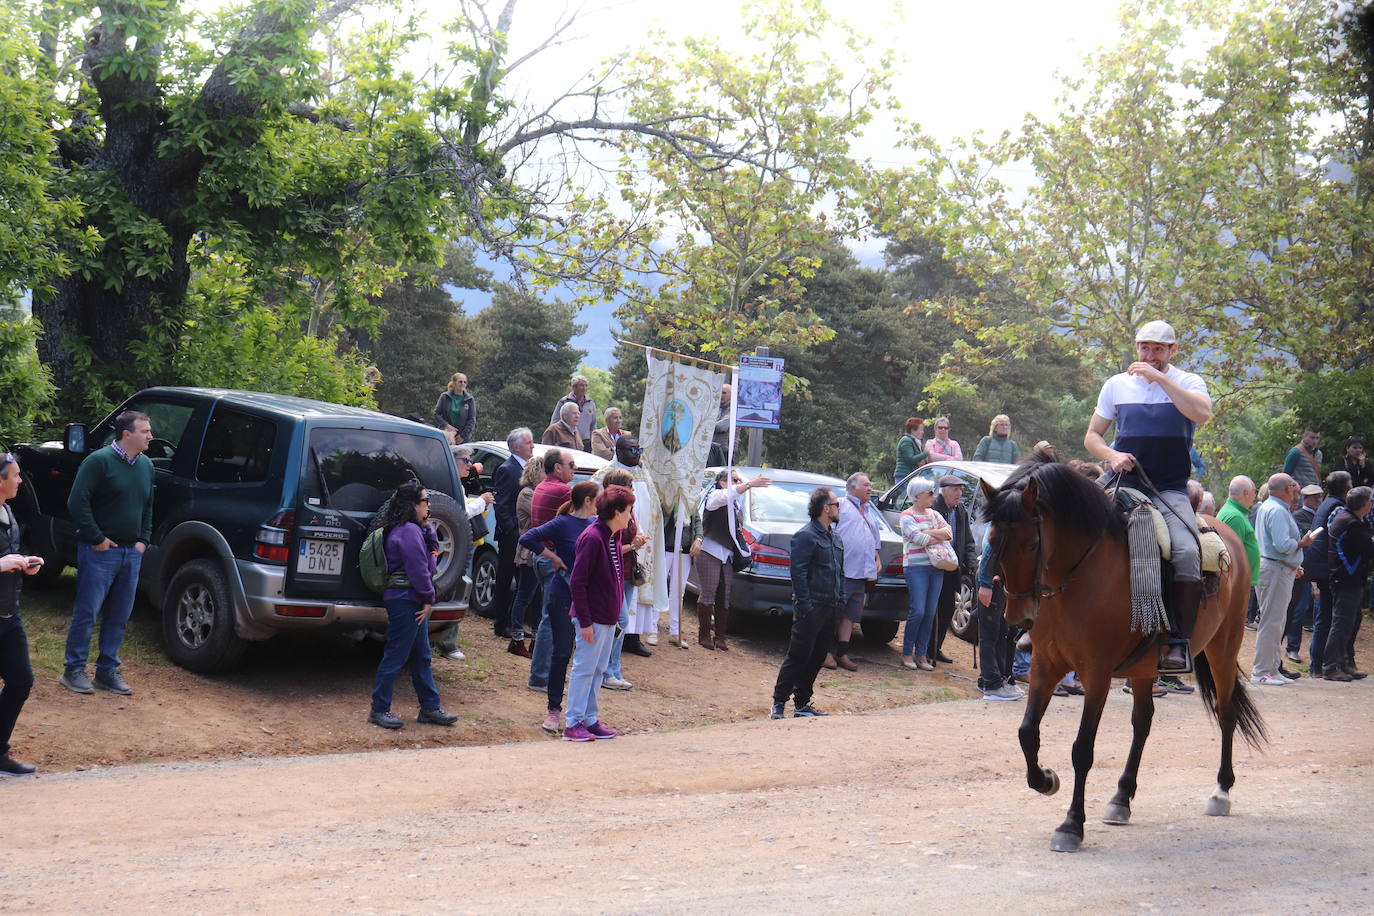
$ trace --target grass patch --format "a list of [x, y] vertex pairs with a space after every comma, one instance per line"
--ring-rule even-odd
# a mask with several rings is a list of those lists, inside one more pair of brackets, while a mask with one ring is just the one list
[[[55, 584], [43, 589], [26, 585], [21, 597], [20, 605], [28, 638], [32, 663], [35, 670], [57, 675], [63, 670], [67, 634], [75, 593], [76, 573], [69, 569]], [[120, 651], [121, 661], [151, 666], [167, 666], [171, 664], [164, 651], [157, 612], [140, 597], [136, 600]], [[91, 663], [98, 657], [98, 622], [90, 654]]]

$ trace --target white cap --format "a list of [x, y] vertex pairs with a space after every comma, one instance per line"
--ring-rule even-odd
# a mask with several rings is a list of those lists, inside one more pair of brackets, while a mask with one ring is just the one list
[[1171, 325], [1161, 320], [1153, 320], [1140, 327], [1135, 336], [1135, 342], [1149, 342], [1169, 344], [1176, 344], [1176, 335]]

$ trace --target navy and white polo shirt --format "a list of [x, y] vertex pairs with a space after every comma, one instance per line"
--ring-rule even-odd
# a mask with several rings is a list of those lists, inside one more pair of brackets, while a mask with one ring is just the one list
[[[1095, 410], [1096, 415], [1116, 423], [1117, 431], [1112, 448], [1133, 455], [1158, 490], [1183, 490], [1191, 473], [1190, 449], [1196, 425], [1178, 410], [1165, 390], [1160, 385], [1126, 373], [1113, 375], [1102, 387]], [[1203, 378], [1170, 365], [1165, 376], [1184, 390], [1209, 396]]]

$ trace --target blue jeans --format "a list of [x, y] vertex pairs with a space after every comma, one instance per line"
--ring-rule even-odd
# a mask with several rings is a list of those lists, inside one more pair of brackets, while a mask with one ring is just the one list
[[427, 623], [422, 627], [416, 619], [416, 614], [423, 605], [411, 599], [397, 598], [385, 602], [388, 618], [385, 649], [377, 671], [372, 694], [371, 708], [373, 712], [391, 711], [393, 685], [402, 667], [409, 666], [413, 686], [422, 711], [440, 709], [441, 701], [432, 674], [432, 657], [428, 643]]
[[511, 638], [521, 638], [524, 628], [527, 609], [538, 593], [540, 580], [533, 565], [517, 566], [517, 589], [511, 607], [508, 629]]
[[619, 633], [614, 639], [611, 653], [604, 676], [623, 679], [621, 664], [621, 660], [624, 638], [629, 621], [629, 612], [634, 602], [637, 588], [633, 584], [626, 582], [624, 596], [618, 621]]
[[905, 566], [905, 576], [908, 590], [909, 610], [903, 634], [903, 657], [913, 657], [919, 647], [922, 658], [928, 648], [944, 579], [944, 572], [932, 565]]
[[546, 592], [550, 596], [545, 604], [546, 610], [545, 619], [551, 630], [551, 655], [547, 686], [547, 709], [553, 711], [562, 710], [568, 668], [574, 649], [574, 642], [577, 638], [575, 619], [570, 616], [571, 595], [565, 582], [560, 582], [555, 577]]
[[553, 650], [553, 633], [549, 618], [549, 604], [550, 580], [555, 568], [548, 559], [540, 557], [536, 559], [534, 568], [542, 591], [541, 618], [537, 628], [531, 658], [531, 669], [529, 683], [534, 686], [546, 686], [549, 682], [551, 662]]
[[1313, 581], [1317, 588], [1317, 599], [1313, 606], [1313, 631], [1309, 644], [1310, 666], [1309, 670], [1314, 673], [1322, 671], [1325, 664], [1325, 649], [1332, 619], [1333, 603], [1333, 593], [1328, 579], [1317, 579]]
[[615, 625], [592, 624], [593, 640], [590, 644], [583, 640], [574, 621], [574, 637], [575, 645], [572, 663], [572, 672], [569, 679], [565, 725], [569, 729], [578, 724], [590, 725], [599, 721], [598, 696], [614, 639]]
[[78, 544], [77, 557], [78, 574], [75, 599], [67, 638], [64, 665], [67, 669], [84, 668], [88, 660], [92, 635], [98, 617], [100, 622], [99, 651], [96, 667], [97, 674], [114, 674], [120, 666], [118, 654], [132, 609], [143, 555], [135, 547], [112, 547], [102, 551], [95, 551], [90, 544]]
[[1289, 607], [1285, 635], [1286, 650], [1296, 653], [1301, 650], [1303, 627], [1311, 622], [1313, 605], [1311, 580], [1301, 578], [1295, 582]]

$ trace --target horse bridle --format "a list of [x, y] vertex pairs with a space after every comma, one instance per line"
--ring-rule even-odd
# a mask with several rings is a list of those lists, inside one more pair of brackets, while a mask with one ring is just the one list
[[[1043, 532], [1042, 515], [1037, 511], [1034, 517], [1034, 524], [1036, 528], [1036, 556], [1034, 581], [1027, 590], [1020, 592], [1014, 591], [1006, 587], [1005, 574], [1003, 578], [1003, 589], [1006, 597], [1020, 600], [1027, 599], [1032, 600], [1037, 614], [1041, 602], [1056, 597], [1064, 591], [1085, 562], [1095, 551], [1101, 539], [1095, 540], [1063, 577], [1057, 586], [1051, 587], [1041, 581], [1046, 568], [1045, 556], [1043, 548]], [[1002, 533], [995, 538], [993, 561], [1000, 566], [1006, 535]], [[1023, 525], [1010, 525], [1007, 527], [1020, 527]]]

